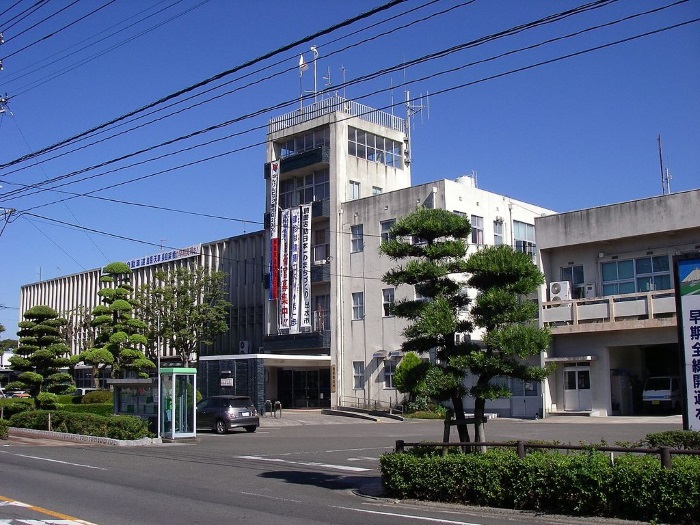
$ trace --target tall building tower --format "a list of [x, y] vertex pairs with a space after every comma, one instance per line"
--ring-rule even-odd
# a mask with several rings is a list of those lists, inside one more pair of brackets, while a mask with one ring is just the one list
[[342, 290], [345, 283], [344, 246], [363, 244], [362, 224], [348, 228], [348, 218], [344, 216], [343, 203], [410, 187], [411, 179], [404, 119], [340, 97], [335, 96], [272, 119], [269, 124], [265, 170], [266, 186], [266, 224], [270, 248], [265, 257], [270, 269], [263, 348], [266, 354], [285, 355], [285, 360], [271, 359], [277, 366], [268, 368], [268, 390], [288, 408], [335, 406], [353, 389], [343, 389], [343, 383], [352, 380], [353, 371], [344, 366], [343, 311], [364, 315], [360, 296]]

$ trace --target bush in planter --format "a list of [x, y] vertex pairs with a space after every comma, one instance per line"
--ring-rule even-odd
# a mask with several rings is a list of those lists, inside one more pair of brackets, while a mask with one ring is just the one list
[[54, 410], [58, 408], [59, 404], [59, 400], [57, 395], [53, 393], [49, 392], [42, 392], [37, 395], [36, 400], [36, 404], [37, 408], [45, 410]]
[[13, 415], [9, 422], [11, 426], [41, 430], [48, 430], [49, 413], [51, 416], [51, 426], [53, 431], [118, 439], [138, 439], [150, 436], [146, 421], [134, 416], [111, 416], [107, 417], [84, 413], [74, 413], [63, 411], [50, 411], [39, 410]]

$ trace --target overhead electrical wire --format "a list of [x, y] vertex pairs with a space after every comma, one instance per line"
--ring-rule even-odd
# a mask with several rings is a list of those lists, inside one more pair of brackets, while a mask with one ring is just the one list
[[0, 165], [1, 169], [29, 159], [52, 150], [60, 146], [78, 139], [88, 134], [125, 119], [135, 114], [182, 95], [215, 81], [288, 50], [319, 37], [332, 32], [340, 28], [345, 27], [391, 8], [408, 0], [392, 0], [375, 8], [307, 36], [250, 60], [242, 64], [170, 94], [158, 100], [104, 123], [47, 147], [4, 164]]
[[73, 2], [63, 7], [57, 11], [28, 27], [6, 39], [5, 40], [5, 44], [19, 37], [25, 33], [33, 29], [69, 8], [76, 4], [80, 0], [73, 0]]
[[[694, 23], [700, 22], [700, 18], [690, 20], [632, 36], [585, 49], [518, 68], [513, 69], [433, 92], [430, 96], [439, 96], [443, 94], [475, 85], [491, 80], [504, 77], [512, 74], [522, 72], [570, 58], [635, 40]], [[104, 188], [100, 188], [84, 194], [76, 195], [82, 197], [96, 192], [134, 182], [179, 169], [222, 157], [246, 149], [248, 149], [267, 143], [263, 142], [245, 146], [232, 151], [228, 151], [223, 153], [157, 172], [145, 175]], [[77, 196], [73, 196], [52, 203], [36, 206], [19, 212], [20, 215], [29, 211], [65, 200], [69, 200]], [[372, 111], [390, 109], [395, 106], [404, 104], [403, 102], [385, 106], [380, 108], [372, 108]], [[350, 116], [345, 119], [355, 118]], [[411, 100], [417, 101], [417, 98]]]
[[22, 21], [42, 7], [48, 4], [48, 0], [37, 0], [34, 4], [5, 22], [5, 23], [10, 25], [0, 26], [0, 32], [5, 33], [14, 26], [18, 23]]
[[[458, 51], [476, 46], [512, 34], [518, 33], [526, 29], [553, 22], [617, 0], [599, 0], [576, 8], [552, 15], [496, 33], [413, 60], [406, 62], [366, 75], [340, 86], [342, 87], [361, 82], [437, 58], [442, 58]], [[226, 121], [161, 143], [93, 166], [81, 169], [36, 185], [36, 187], [74, 176], [116, 162], [183, 140], [227, 126], [253, 116], [258, 116], [262, 112], [256, 111], [247, 115]], [[264, 111], [273, 111], [294, 103], [296, 99], [290, 100], [265, 109]], [[25, 190], [19, 189], [8, 193], [3, 197], [8, 199]], [[193, 148], [187, 148], [183, 151], [187, 151]], [[683, 2], [688, 0], [679, 0]], [[159, 159], [163, 157], [155, 157]]]
[[[452, 53], [476, 46], [500, 37], [510, 34], [509, 31], [519, 32], [528, 27], [535, 27], [542, 23], [550, 23], [571, 11], [567, 11], [525, 24], [449, 48], [363, 76], [341, 85], [340, 88], [358, 83], [404, 68], [446, 56]], [[297, 99], [292, 99], [224, 122], [160, 144], [134, 152], [128, 155], [119, 157], [98, 165], [85, 168], [51, 179], [47, 183], [53, 183], [128, 158], [177, 141], [187, 139], [264, 113], [276, 110], [294, 103]], [[632, 15], [538, 43], [474, 62], [439, 72], [413, 81], [417, 82], [429, 79], [519, 52], [532, 49], [543, 45], [579, 35], [583, 33], [622, 22], [634, 18], [659, 11], [689, 1], [679, 0], [672, 4]], [[186, 148], [137, 163], [124, 166], [123, 169], [150, 162], [230, 138], [241, 133], [237, 133]], [[24, 192], [26, 197], [45, 190], [40, 190], [27, 194], [26, 191], [31, 188], [39, 188], [46, 183], [37, 183], [7, 193], [4, 197], [9, 200]], [[359, 97], [365, 98], [388, 90], [382, 89]], [[264, 126], [245, 131], [249, 132]], [[114, 172], [109, 170], [105, 174]], [[589, 6], [599, 3], [595, 2]]]
[[23, 0], [17, 0], [15, 3], [10, 6], [0, 13], [0, 16], [4, 16], [5, 14], [13, 9], [20, 4]]

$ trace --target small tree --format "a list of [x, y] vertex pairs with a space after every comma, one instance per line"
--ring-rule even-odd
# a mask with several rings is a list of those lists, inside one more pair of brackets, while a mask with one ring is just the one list
[[538, 307], [536, 303], [528, 299], [544, 281], [544, 277], [533, 263], [530, 255], [513, 250], [509, 245], [487, 247], [470, 256], [465, 269], [471, 274], [468, 284], [479, 292], [471, 309], [471, 316], [475, 325], [484, 329], [483, 347], [474, 349], [463, 358], [464, 365], [477, 380], [469, 392], [475, 399], [475, 441], [485, 441], [484, 418], [486, 400], [508, 397], [512, 394], [508, 388], [491, 384], [491, 380], [498, 376], [515, 378], [525, 381], [542, 382], [551, 372], [551, 368], [527, 364], [528, 359], [541, 354], [549, 345], [549, 331], [539, 328], [536, 320]]
[[415, 404], [418, 399], [426, 397], [426, 391], [425, 376], [429, 363], [420, 359], [420, 357], [414, 352], [408, 352], [403, 358], [396, 368], [394, 378], [394, 383], [398, 391], [402, 393], [408, 394], [408, 398], [409, 404]]
[[[98, 294], [102, 299], [103, 305], [99, 305], [93, 309], [91, 325], [97, 328], [96, 349], [108, 350], [113, 357], [112, 377], [126, 377], [130, 371], [143, 377], [147, 377], [147, 370], [155, 368], [155, 364], [144, 356], [142, 349], [148, 344], [148, 340], [143, 334], [146, 328], [146, 323], [133, 317], [132, 312], [134, 308], [132, 296], [133, 288], [130, 283], [131, 270], [125, 263], [115, 262], [108, 265], [103, 268], [100, 280], [106, 286], [99, 290]], [[98, 353], [93, 352], [87, 355], [89, 359]]]
[[47, 306], [34, 306], [25, 312], [23, 316], [24, 320], [19, 323], [19, 346], [10, 360], [13, 370], [19, 372], [18, 379], [7, 386], [11, 389], [25, 389], [30, 391], [32, 397], [36, 398], [44, 390], [54, 393], [65, 393], [73, 389], [71, 375], [59, 369], [68, 365], [69, 348], [63, 343], [60, 333], [60, 328], [66, 324], [65, 319], [59, 317], [55, 310]]
[[138, 295], [138, 311], [147, 322], [151, 339], [158, 338], [179, 356], [184, 366], [188, 366], [192, 355], [198, 356], [199, 346], [212, 344], [217, 336], [228, 331], [228, 312], [230, 305], [225, 299], [226, 295], [225, 284], [226, 274], [219, 272], [208, 273], [204, 268], [179, 268], [168, 272], [162, 271], [156, 272], [156, 282], [143, 286]]
[[[406, 338], [402, 345], [403, 350], [424, 353], [434, 349], [439, 362], [425, 369], [426, 390], [430, 396], [441, 401], [450, 400], [454, 409], [460, 441], [469, 441], [469, 434], [465, 420], [463, 398], [467, 392], [464, 383], [465, 369], [461, 358], [468, 349], [455, 343], [455, 333], [472, 331], [470, 323], [461, 318], [461, 313], [470, 301], [455, 277], [465, 271], [466, 239], [472, 229], [467, 219], [442, 209], [419, 208], [414, 212], [398, 220], [390, 230], [391, 239], [380, 244], [380, 251], [395, 260], [406, 260], [403, 265], [386, 273], [383, 278], [384, 282], [396, 286], [407, 284], [415, 286], [415, 290], [426, 300], [407, 300], [396, 302], [395, 314], [410, 321], [402, 333]], [[421, 242], [410, 242], [416, 239]]]

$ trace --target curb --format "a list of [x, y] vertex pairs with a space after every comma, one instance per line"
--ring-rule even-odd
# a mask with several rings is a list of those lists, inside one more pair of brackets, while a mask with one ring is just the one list
[[81, 442], [117, 446], [145, 446], [155, 444], [160, 444], [163, 442], [161, 438], [143, 438], [136, 440], [120, 440], [112, 438], [84, 435], [32, 429], [13, 427], [8, 427], [8, 436], [27, 437], [33, 437], [75, 442]]

